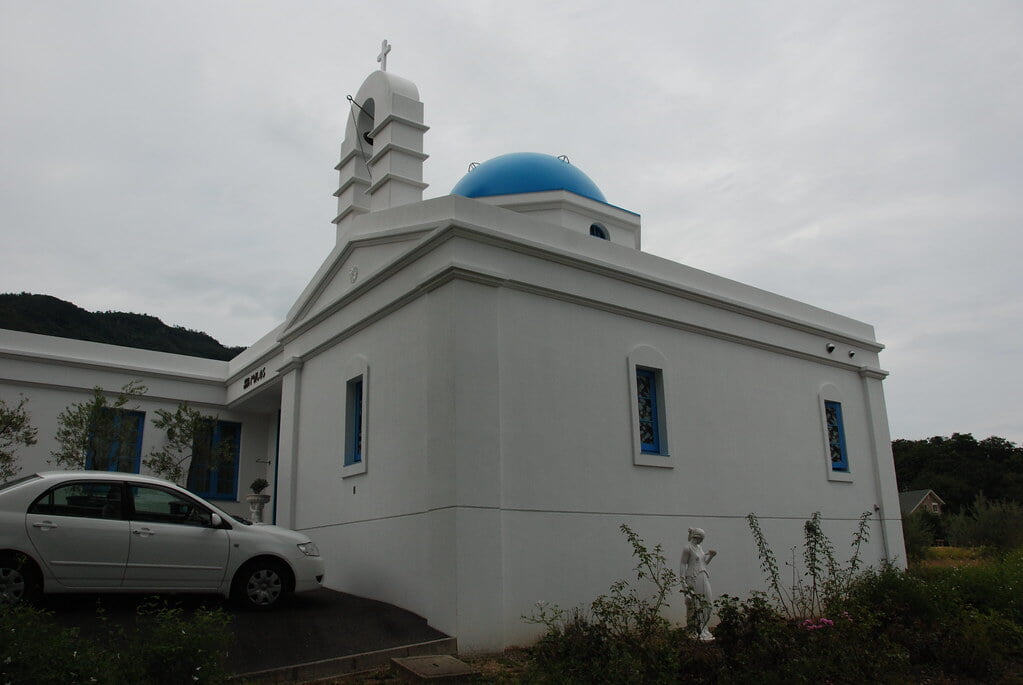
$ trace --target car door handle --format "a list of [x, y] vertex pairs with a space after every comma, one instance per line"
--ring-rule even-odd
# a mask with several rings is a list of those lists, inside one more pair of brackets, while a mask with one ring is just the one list
[[45, 530], [53, 529], [59, 527], [50, 521], [43, 521], [41, 522], [34, 522], [32, 525], [33, 527]]
[[152, 536], [156, 534], [150, 529], [146, 528], [141, 528], [139, 529], [135, 529], [131, 532], [135, 535], [146, 537]]

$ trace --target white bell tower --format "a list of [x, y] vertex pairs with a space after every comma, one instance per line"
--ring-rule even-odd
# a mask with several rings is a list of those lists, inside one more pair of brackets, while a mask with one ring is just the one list
[[388, 54], [391, 48], [384, 40], [379, 58], [381, 69], [372, 73], [364, 82], [354, 98], [349, 97], [351, 110], [341, 151], [340, 163], [335, 167], [339, 172], [339, 188], [334, 194], [338, 199], [338, 213], [333, 222], [337, 227], [337, 239], [340, 244], [357, 215], [423, 200], [423, 190], [429, 185], [423, 182], [423, 162], [428, 156], [423, 151], [423, 135], [429, 128], [423, 124], [423, 106], [414, 83], [386, 71]]

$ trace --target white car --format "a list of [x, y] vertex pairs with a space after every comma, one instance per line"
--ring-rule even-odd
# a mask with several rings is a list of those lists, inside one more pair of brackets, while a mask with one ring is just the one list
[[98, 592], [159, 592], [218, 593], [251, 608], [270, 608], [288, 593], [321, 588], [325, 567], [314, 542], [300, 533], [283, 528], [238, 520], [201, 498], [169, 482], [148, 476], [98, 471], [65, 471], [36, 473], [0, 486], [0, 599], [31, 599], [41, 593]]

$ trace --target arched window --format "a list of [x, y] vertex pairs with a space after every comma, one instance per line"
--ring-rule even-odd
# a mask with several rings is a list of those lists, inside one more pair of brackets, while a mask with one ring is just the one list
[[609, 240], [609, 235], [607, 229], [601, 225], [597, 223], [593, 223], [590, 227], [590, 235], [598, 238], [604, 240]]

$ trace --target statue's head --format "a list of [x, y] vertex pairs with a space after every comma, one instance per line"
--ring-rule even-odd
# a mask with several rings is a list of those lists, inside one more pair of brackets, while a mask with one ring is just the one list
[[705, 531], [700, 528], [688, 528], [688, 540], [695, 542], [698, 544], [704, 540], [705, 536]]

